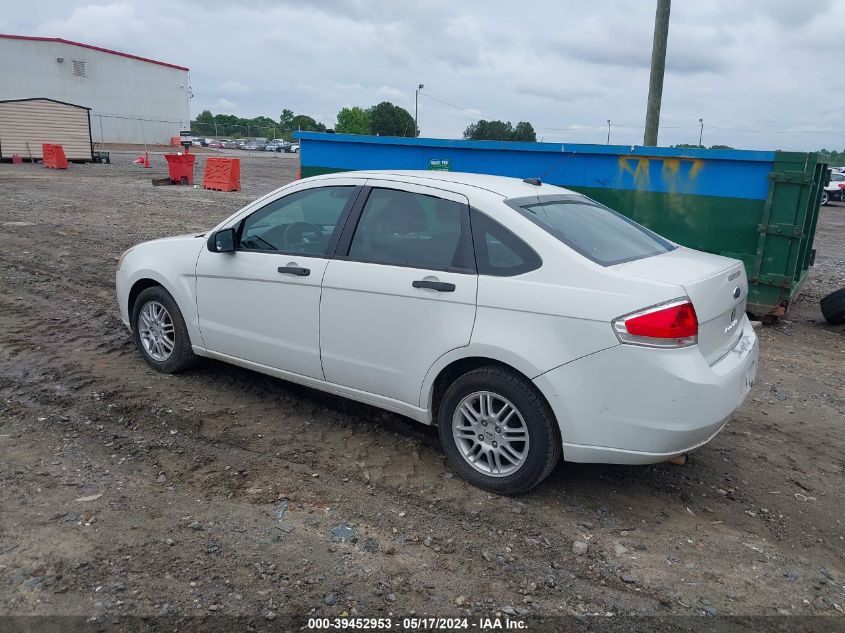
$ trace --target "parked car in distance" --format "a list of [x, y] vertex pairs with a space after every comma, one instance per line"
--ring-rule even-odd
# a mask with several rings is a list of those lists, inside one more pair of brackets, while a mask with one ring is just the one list
[[826, 205], [831, 201], [841, 201], [845, 200], [845, 173], [831, 170], [829, 183], [823, 189], [821, 196], [821, 205]]
[[212, 142], [208, 143], [207, 147], [213, 149], [220, 149], [224, 148], [224, 141], [214, 140]]
[[225, 140], [221, 143], [223, 143], [223, 148], [226, 149], [238, 149], [238, 142], [233, 140]]
[[265, 143], [261, 141], [249, 141], [244, 143], [241, 149], [248, 151], [264, 151]]
[[300, 147], [298, 143], [292, 143], [288, 145], [287, 145], [284, 150], [285, 152], [294, 153], [298, 152]]
[[756, 372], [759, 344], [746, 312], [747, 278], [741, 261], [681, 247], [581, 194], [540, 182], [462, 172], [341, 172], [295, 181], [247, 205], [206, 233], [161, 239], [134, 246], [119, 257], [115, 283], [120, 313], [145, 361], [160, 372], [174, 373], [191, 366], [199, 356], [210, 357], [377, 406], [437, 427], [451, 468], [477, 486], [503, 495], [526, 492], [545, 478], [559, 461], [643, 464], [666, 461], [704, 445], [719, 432], [750, 391]]

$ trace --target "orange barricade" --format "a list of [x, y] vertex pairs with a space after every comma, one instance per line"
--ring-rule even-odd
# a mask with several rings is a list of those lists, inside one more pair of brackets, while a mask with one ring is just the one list
[[56, 144], [48, 144], [42, 144], [43, 160], [44, 167], [58, 169], [68, 169], [68, 162], [64, 153], [62, 145]]
[[241, 191], [240, 176], [240, 163], [238, 158], [231, 158], [209, 157], [206, 162], [203, 183], [203, 188], [221, 191]]

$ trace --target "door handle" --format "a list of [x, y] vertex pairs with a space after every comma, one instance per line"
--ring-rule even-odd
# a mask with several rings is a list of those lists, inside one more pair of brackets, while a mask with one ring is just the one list
[[284, 267], [278, 267], [277, 269], [279, 273], [286, 274], [290, 274], [298, 276], [310, 276], [310, 269], [296, 266], [289, 265]]
[[411, 283], [414, 288], [424, 288], [431, 289], [442, 292], [454, 292], [456, 288], [455, 284], [446, 282], [433, 281], [427, 280], [416, 280]]

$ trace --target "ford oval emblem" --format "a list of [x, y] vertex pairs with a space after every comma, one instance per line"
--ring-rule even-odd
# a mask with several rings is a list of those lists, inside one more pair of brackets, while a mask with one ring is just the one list
[[733, 292], [733, 296], [736, 300], [737, 299], [739, 298], [741, 294], [741, 290], [739, 286], [736, 286]]

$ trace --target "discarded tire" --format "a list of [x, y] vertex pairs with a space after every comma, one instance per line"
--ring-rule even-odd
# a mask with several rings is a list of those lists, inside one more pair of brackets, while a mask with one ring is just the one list
[[831, 324], [836, 325], [845, 323], [845, 287], [832, 293], [821, 299], [820, 304], [822, 313], [826, 321]]

